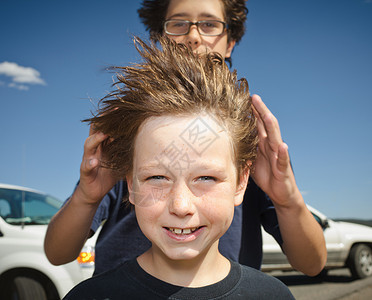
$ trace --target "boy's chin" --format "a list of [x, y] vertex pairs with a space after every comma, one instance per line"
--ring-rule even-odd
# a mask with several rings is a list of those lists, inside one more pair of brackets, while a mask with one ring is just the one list
[[166, 251], [164, 254], [168, 259], [177, 262], [188, 261], [196, 259], [201, 256], [201, 255], [200, 251], [194, 249], [188, 248], [186, 249], [174, 249]]
[[[163, 254], [168, 260], [172, 261], [176, 264], [180, 264], [183, 262], [188, 262], [188, 263], [201, 261], [207, 259], [208, 261], [207, 257], [215, 257], [216, 254], [219, 253], [218, 249], [212, 246], [213, 247], [206, 247], [208, 248], [202, 247], [188, 247], [184, 246], [186, 247], [180, 247], [169, 249], [170, 248], [163, 250]], [[217, 246], [218, 248], [218, 243]]]

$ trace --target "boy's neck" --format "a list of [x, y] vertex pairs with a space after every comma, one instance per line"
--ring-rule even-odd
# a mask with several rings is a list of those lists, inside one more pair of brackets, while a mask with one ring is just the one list
[[201, 254], [196, 258], [188, 260], [172, 260], [167, 257], [160, 250], [153, 247], [137, 258], [137, 260], [142, 269], [151, 275], [163, 281], [174, 285], [188, 287], [200, 287], [210, 285], [219, 282], [227, 276], [231, 267], [230, 262], [218, 252], [218, 242], [216, 245], [212, 246], [206, 254]]

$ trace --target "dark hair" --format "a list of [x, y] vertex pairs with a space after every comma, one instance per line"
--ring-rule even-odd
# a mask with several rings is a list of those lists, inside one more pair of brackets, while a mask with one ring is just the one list
[[254, 115], [247, 81], [243, 78], [238, 81], [236, 72], [230, 72], [222, 57], [217, 53], [211, 53], [200, 56], [184, 45], [175, 42], [165, 36], [159, 38], [160, 50], [154, 41], [149, 45], [138, 38], [134, 38], [135, 46], [144, 61], [127, 67], [113, 67], [117, 72], [116, 89], [101, 100], [99, 110], [95, 116], [85, 121], [90, 122], [96, 130], [105, 133], [110, 137], [102, 148], [104, 159], [102, 165], [117, 171], [117, 176], [122, 178], [132, 172], [135, 139], [142, 124], [149, 118], [168, 115], [187, 116], [206, 113], [212, 116], [226, 129], [230, 136], [235, 162], [239, 177], [242, 170], [250, 166], [246, 165], [255, 159], [258, 140], [256, 125], [256, 119]]
[[[151, 39], [155, 39], [163, 33], [163, 26], [170, 0], [143, 0], [141, 8], [137, 10], [142, 23], [146, 26], [146, 30], [149, 30]], [[241, 39], [245, 32], [245, 23], [247, 16], [248, 10], [245, 5], [246, 0], [221, 0], [225, 10], [224, 12], [225, 20], [227, 24], [229, 41], [231, 39], [238, 43]]]

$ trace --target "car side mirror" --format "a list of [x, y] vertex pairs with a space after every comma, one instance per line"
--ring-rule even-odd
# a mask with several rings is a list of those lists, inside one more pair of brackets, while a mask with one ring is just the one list
[[321, 222], [321, 226], [324, 231], [325, 229], [330, 227], [329, 224], [328, 219], [323, 220]]

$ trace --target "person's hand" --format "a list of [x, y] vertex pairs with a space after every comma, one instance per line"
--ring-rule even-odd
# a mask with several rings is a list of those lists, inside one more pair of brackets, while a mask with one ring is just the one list
[[258, 95], [253, 95], [252, 99], [255, 115], [257, 119], [257, 124], [259, 139], [258, 155], [255, 163], [255, 167], [252, 176], [256, 183], [270, 198], [275, 204], [283, 206], [290, 206], [292, 201], [298, 200], [299, 193], [291, 166], [288, 150], [288, 146], [282, 141], [281, 134], [278, 122], [275, 117], [266, 106]]
[[101, 199], [106, 195], [115, 184], [117, 180], [110, 169], [101, 166], [102, 150], [102, 143], [109, 137], [101, 132], [95, 132], [91, 125], [89, 136], [86, 140], [84, 146], [84, 152], [80, 169], [80, 181], [76, 189], [75, 193], [78, 193], [80, 201], [84, 201], [88, 204], [98, 204]]

